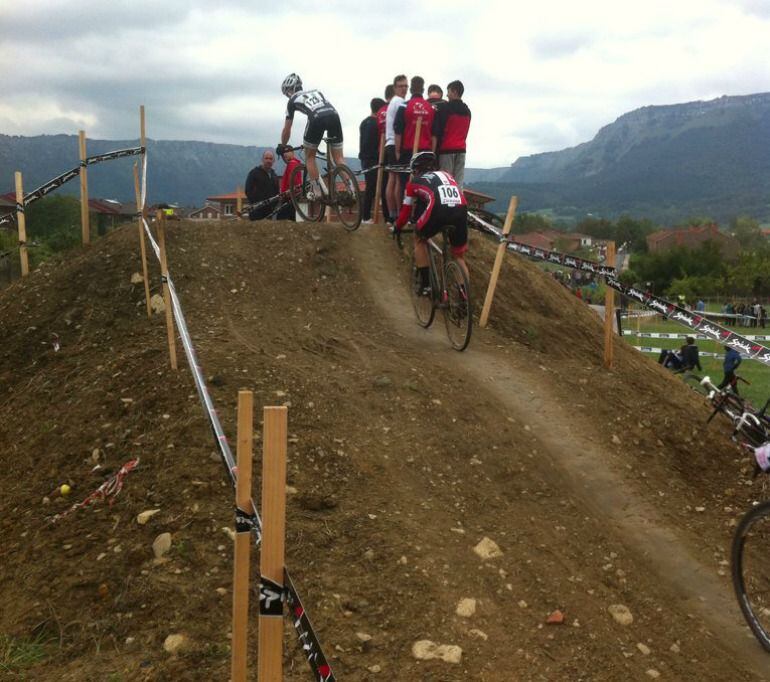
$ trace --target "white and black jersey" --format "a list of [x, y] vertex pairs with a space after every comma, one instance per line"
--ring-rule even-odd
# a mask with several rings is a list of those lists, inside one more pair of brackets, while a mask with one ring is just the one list
[[286, 114], [286, 119], [293, 119], [296, 111], [305, 114], [310, 120], [337, 112], [332, 104], [328, 102], [322, 93], [318, 90], [302, 90], [292, 95], [288, 102]]

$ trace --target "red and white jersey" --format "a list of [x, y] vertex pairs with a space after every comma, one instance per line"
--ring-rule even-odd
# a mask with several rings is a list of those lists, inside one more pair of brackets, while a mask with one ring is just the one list
[[433, 171], [411, 179], [406, 186], [403, 204], [399, 214], [396, 227], [400, 230], [407, 222], [414, 211], [413, 219], [417, 230], [421, 230], [435, 212], [441, 212], [460, 206], [467, 206], [465, 196], [451, 175], [444, 171]]

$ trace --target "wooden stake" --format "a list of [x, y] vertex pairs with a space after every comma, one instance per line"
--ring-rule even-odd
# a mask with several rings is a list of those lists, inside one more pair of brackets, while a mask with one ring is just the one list
[[90, 244], [90, 225], [88, 185], [87, 179], [86, 152], [86, 142], [85, 131], [80, 130], [79, 133], [80, 174], [81, 204], [81, 217], [82, 241], [84, 245]]
[[[242, 530], [236, 529], [234, 552], [232, 639], [231, 676], [232, 682], [247, 682], [247, 644], [248, 622], [251, 530], [247, 528]], [[253, 392], [241, 389], [238, 394], [238, 401], [236, 507], [247, 515], [253, 515], [254, 511], [251, 500], [252, 472], [253, 412]]]
[[162, 210], [159, 209], [156, 214], [158, 229], [158, 238], [161, 262], [162, 288], [165, 307], [167, 332], [170, 357], [170, 362], [172, 369], [177, 370], [177, 364], [173, 315], [170, 293], [167, 281], [168, 274], [165, 243], [165, 228], [164, 230], [165, 217]]
[[263, 532], [261, 554], [261, 568], [258, 665], [258, 682], [282, 682], [283, 607], [280, 601], [273, 600], [269, 606], [264, 596], [273, 582], [272, 593], [283, 590], [284, 575], [285, 527], [285, 493], [287, 438], [287, 407], [264, 407], [264, 433], [262, 489], [262, 504]]
[[384, 156], [385, 138], [384, 134], [380, 134], [378, 161], [378, 166], [376, 179], [375, 202], [374, 210], [372, 216], [375, 224], [379, 222], [381, 203], [382, 184], [384, 169], [383, 170]]
[[[502, 263], [507, 246], [507, 242], [503, 241], [499, 244], [492, 271], [479, 323], [481, 327], [486, 327]], [[516, 196], [512, 196], [510, 200], [508, 210], [504, 224], [502, 236], [505, 241], [511, 230], [517, 206], [518, 200]]]
[[22, 173], [17, 171], [15, 174], [15, 185], [17, 209], [17, 220], [20, 262], [21, 272], [22, 277], [29, 275], [29, 268], [28, 249], [26, 243], [27, 239], [26, 230], [26, 222], [24, 202], [23, 182]]
[[[613, 367], [613, 329], [614, 307], [614, 290], [605, 284], [605, 304], [604, 327], [605, 344], [604, 351], [604, 366], [609, 369]], [[607, 242], [605, 263], [611, 267], [615, 267], [615, 241]]]
[[148, 319], [151, 318], [150, 294], [145, 237], [143, 222], [144, 212], [141, 205], [141, 191], [137, 163], [135, 162], [133, 167], [135, 190], [137, 207], [137, 211], [142, 214], [139, 219], [138, 224], [140, 249], [146, 304], [146, 308]]
[[241, 195], [243, 190], [239, 184], [236, 191], [236, 219], [240, 219], [241, 215], [242, 207], [242, 199]]
[[415, 136], [413, 144], [412, 152], [412, 156], [416, 155], [418, 151], [421, 132], [422, 122], [422, 117], [417, 117]]

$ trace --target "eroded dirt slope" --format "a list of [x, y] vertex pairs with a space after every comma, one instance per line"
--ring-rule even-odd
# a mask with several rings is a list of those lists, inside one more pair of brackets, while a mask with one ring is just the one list
[[[279, 224], [202, 226], [182, 222], [169, 230], [169, 264], [196, 347], [226, 431], [233, 437], [237, 389], [253, 389], [256, 405], [290, 404], [287, 562], [339, 679], [456, 680], [649, 679], [653, 669], [664, 679], [761, 679], [765, 660], [743, 628], [725, 576], [731, 525], [759, 490], [746, 484], [747, 465], [716, 426], [703, 427], [708, 412], [695, 395], [652, 363], [617, 342], [615, 370], [601, 368], [601, 327], [593, 313], [526, 262], [507, 259], [489, 330], [476, 332], [467, 354], [451, 352], [439, 323], [426, 333], [415, 326], [403, 286], [405, 260], [377, 229], [348, 235], [338, 227]], [[231, 542], [221, 528], [232, 525], [232, 497], [188, 372], [168, 369], [163, 316], [146, 319], [141, 285], [129, 284], [138, 267], [135, 226], [118, 232], [0, 293], [0, 441], [2, 448], [0, 515], [0, 633], [17, 638], [44, 635], [46, 659], [26, 673], [31, 679], [196, 680], [227, 679], [229, 666]], [[53, 492], [65, 480], [73, 486], [71, 501], [82, 499], [119, 465], [137, 455], [142, 461], [113, 505], [78, 511], [52, 526], [46, 520], [68, 505]], [[415, 661], [410, 647], [422, 638], [463, 647], [461, 664]], [[494, 248], [476, 237], [470, 260], [475, 291], [481, 296]], [[287, 623], [286, 680], [310, 679]], [[174, 536], [168, 563], [154, 565], [151, 543], [163, 531]], [[177, 631], [189, 636], [190, 648], [176, 657], [162, 651], [164, 637]], [[503, 556], [483, 562], [472, 549], [485, 536], [499, 544]], [[635, 622], [622, 627], [606, 611], [612, 603], [628, 606]], [[476, 599], [476, 614], [463, 618], [454, 612], [461, 598]], [[566, 616], [564, 625], [545, 626], [545, 618], [558, 607]], [[161, 509], [146, 526], [136, 524], [135, 515], [145, 509]], [[62, 350], [53, 351], [52, 334], [59, 335]]]

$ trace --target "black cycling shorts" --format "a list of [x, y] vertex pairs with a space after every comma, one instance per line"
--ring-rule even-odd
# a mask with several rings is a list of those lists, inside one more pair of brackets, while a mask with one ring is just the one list
[[317, 117], [309, 118], [304, 132], [303, 145], [308, 148], [317, 149], [325, 133], [329, 141], [329, 146], [336, 149], [342, 148], [343, 142], [343, 136], [339, 114], [335, 111]]
[[416, 235], [421, 239], [427, 239], [441, 232], [443, 227], [453, 226], [448, 232], [453, 255], [457, 256], [461, 255], [467, 251], [467, 206], [435, 207], [429, 220], [421, 229], [416, 231]]

